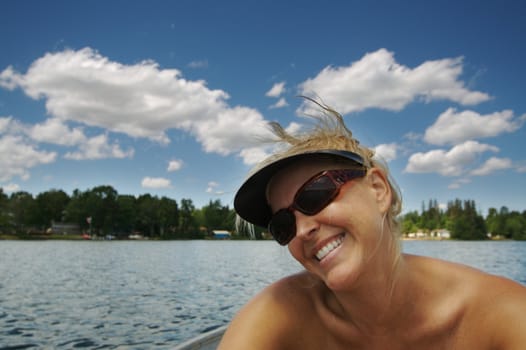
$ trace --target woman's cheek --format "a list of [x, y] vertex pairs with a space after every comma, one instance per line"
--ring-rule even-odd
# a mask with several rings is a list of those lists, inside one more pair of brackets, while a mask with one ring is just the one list
[[289, 251], [294, 258], [299, 262], [303, 264], [303, 261], [305, 258], [300, 240], [296, 237], [288, 244], [288, 247]]

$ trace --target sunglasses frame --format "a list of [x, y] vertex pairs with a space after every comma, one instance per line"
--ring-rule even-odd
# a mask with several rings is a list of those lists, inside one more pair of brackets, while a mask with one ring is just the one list
[[[342, 186], [346, 183], [354, 179], [365, 177], [368, 169], [364, 166], [356, 166], [351, 168], [327, 170], [318, 173], [310, 178], [299, 188], [294, 197], [292, 204], [286, 208], [280, 209], [273, 214], [268, 224], [268, 230], [275, 240], [281, 245], [286, 245], [296, 236], [296, 222], [294, 210], [297, 210], [303, 214], [309, 216], [315, 215], [327, 207], [338, 195]], [[314, 208], [310, 210], [303, 208], [297, 201], [302, 193], [310, 186], [323, 177], [328, 178], [334, 188], [330, 195], [325, 198]], [[285, 233], [276, 234], [276, 228], [273, 229], [273, 221], [281, 217], [282, 224], [286, 219], [288, 222], [282, 226], [290, 225], [285, 229], [281, 228], [280, 231]]]

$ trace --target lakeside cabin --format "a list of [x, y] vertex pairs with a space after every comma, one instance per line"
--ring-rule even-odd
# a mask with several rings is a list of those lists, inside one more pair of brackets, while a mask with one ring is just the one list
[[212, 230], [212, 235], [214, 239], [221, 240], [227, 240], [231, 238], [231, 234], [229, 231], [225, 230]]
[[408, 239], [439, 239], [437, 240], [450, 239], [451, 237], [451, 232], [445, 229], [435, 229], [437, 230], [433, 230], [430, 232], [425, 232], [421, 231], [408, 233], [409, 234], [403, 235]]
[[67, 234], [81, 235], [82, 233], [81, 229], [79, 225], [74, 223], [58, 222], [56, 222], [52, 221], [52, 225], [51, 226], [47, 231], [49, 233], [66, 235]]

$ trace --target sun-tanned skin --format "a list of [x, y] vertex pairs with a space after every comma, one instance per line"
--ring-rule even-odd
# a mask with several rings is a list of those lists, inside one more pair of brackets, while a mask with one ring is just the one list
[[[389, 350], [427, 349], [526, 350], [526, 288], [510, 280], [490, 275], [469, 267], [434, 259], [398, 253], [396, 237], [385, 223], [385, 214], [391, 202], [391, 190], [383, 172], [373, 167], [364, 178], [352, 180], [343, 186], [337, 198], [316, 215], [308, 216], [295, 211], [297, 229], [296, 236], [288, 245], [289, 252], [306, 268], [305, 272], [285, 278], [269, 286], [244, 306], [232, 321], [219, 346], [219, 350], [272, 349], [370, 349]], [[304, 162], [287, 168], [276, 174], [269, 185], [268, 200], [273, 211], [288, 207], [297, 191], [305, 181], [318, 172], [331, 168], [331, 164], [316, 162]], [[324, 245], [337, 240], [342, 243], [320, 260], [315, 256]]]

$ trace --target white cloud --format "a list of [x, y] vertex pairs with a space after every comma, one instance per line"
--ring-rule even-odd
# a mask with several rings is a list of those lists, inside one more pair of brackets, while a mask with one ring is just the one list
[[41, 143], [47, 143], [64, 146], [73, 146], [78, 147], [80, 151], [67, 153], [66, 158], [82, 159], [120, 158], [133, 156], [133, 150], [131, 149], [125, 152], [121, 150], [117, 143], [109, 144], [108, 136], [104, 134], [90, 138], [86, 137], [82, 128], [71, 128], [61, 120], [56, 118], [51, 118], [46, 120], [42, 123], [31, 125], [23, 124], [11, 117], [7, 118], [0, 118], [0, 134], [4, 133], [24, 139], [26, 143], [33, 141]]
[[285, 93], [285, 82], [278, 82], [280, 83], [275, 83], [269, 91], [267, 91], [265, 95], [268, 97], [274, 97], [276, 98], [280, 96], [284, 91]]
[[7, 74], [7, 79], [0, 80], [11, 88], [15, 83], [22, 88], [27, 95], [35, 99], [46, 98], [46, 107], [50, 115], [63, 120], [70, 120], [127, 134], [136, 137], [146, 137], [163, 142], [168, 142], [162, 128], [177, 126], [183, 127], [187, 119], [181, 119], [180, 115], [186, 113], [199, 120], [207, 116], [210, 112], [222, 107], [223, 100], [228, 97], [223, 91], [209, 90], [202, 81], [188, 81], [181, 78], [178, 70], [172, 69], [160, 70], [156, 64], [150, 61], [144, 61], [135, 65], [125, 65], [111, 61], [89, 48], [76, 51], [67, 50], [55, 53], [49, 53], [33, 62], [25, 75], [14, 73]]
[[16, 71], [15, 73], [14, 69], [10, 66], [0, 73], [0, 86], [9, 90], [13, 90], [22, 83], [22, 78]]
[[183, 161], [181, 160], [171, 160], [168, 165], [167, 171], [170, 172], [172, 172], [177, 171], [181, 169], [183, 165]]
[[250, 147], [252, 148], [247, 148], [243, 149], [240, 153], [240, 155], [242, 158], [244, 163], [248, 165], [254, 165], [260, 162], [269, 156], [269, 154], [265, 149], [264, 147]]
[[459, 145], [455, 146], [450, 151], [438, 150], [434, 150], [424, 153], [420, 152], [414, 154], [410, 157], [407, 165], [405, 171], [412, 173], [438, 173], [444, 176], [459, 176], [465, 173], [466, 167], [472, 164], [480, 153], [489, 151], [494, 152], [499, 152], [498, 148], [494, 146], [473, 141], [467, 141]]
[[146, 188], [155, 189], [170, 188], [172, 187], [171, 182], [169, 179], [164, 178], [144, 177], [141, 183], [141, 187]]
[[214, 152], [223, 155], [228, 155], [234, 150], [240, 150], [260, 142], [261, 140], [271, 136], [267, 124], [256, 110], [239, 106], [234, 108], [222, 110], [214, 118], [195, 124], [193, 128], [194, 133], [206, 152]]
[[0, 138], [0, 182], [5, 182], [17, 176], [26, 181], [30, 176], [28, 169], [32, 168], [41, 164], [46, 164], [54, 162], [57, 156], [56, 152], [50, 152], [38, 150], [35, 146], [27, 142], [23, 137], [14, 135], [5, 135]]
[[280, 98], [276, 103], [270, 106], [271, 109], [275, 109], [282, 108], [288, 106], [288, 104], [285, 98]]
[[27, 134], [34, 140], [40, 142], [45, 142], [53, 144], [71, 146], [80, 144], [88, 141], [81, 127], [72, 129], [70, 128], [60, 120], [56, 118], [50, 118], [43, 123], [35, 125], [28, 129]]
[[196, 60], [198, 61], [193, 61], [188, 64], [188, 67], [197, 69], [200, 68], [208, 68], [208, 60]]
[[112, 61], [89, 47], [77, 51], [69, 50], [47, 54], [33, 62], [25, 74], [18, 73], [11, 67], [6, 68], [0, 75], [0, 86], [9, 89], [20, 87], [32, 99], [45, 99], [48, 115], [63, 122], [73, 122], [92, 127], [99, 127], [109, 131], [124, 133], [132, 137], [147, 138], [164, 144], [170, 141], [165, 132], [170, 129], [180, 129], [191, 132], [202, 144], [205, 152], [214, 152], [224, 155], [240, 151], [244, 148], [254, 144], [255, 138], [268, 133], [263, 116], [254, 109], [238, 106], [231, 109], [226, 103], [229, 94], [221, 90], [210, 90], [202, 80], [192, 81], [182, 78], [181, 72], [175, 69], [161, 69], [155, 62], [145, 61], [132, 65], [127, 65]]
[[208, 188], [206, 192], [211, 192], [212, 189], [217, 187], [218, 186], [220, 185], [218, 183], [214, 181], [210, 181], [208, 184]]
[[217, 189], [219, 186], [218, 182], [212, 181], [208, 183], [208, 186], [206, 190], [206, 193], [217, 195], [223, 195], [225, 192]]
[[86, 141], [79, 145], [79, 151], [71, 152], [66, 153], [64, 157], [67, 159], [77, 160], [115, 158], [131, 158], [134, 154], [133, 148], [126, 151], [122, 150], [119, 144], [117, 143], [110, 144], [107, 135], [102, 134], [86, 140]]
[[397, 157], [397, 153], [398, 147], [395, 143], [391, 143], [389, 144], [381, 144], [375, 147], [374, 146], [375, 154], [375, 155], [383, 159], [388, 162], [396, 159]]
[[471, 179], [467, 178], [459, 178], [461, 179], [457, 179], [452, 183], [448, 186], [448, 189], [458, 189], [464, 185], [470, 183], [471, 183]]
[[302, 128], [303, 127], [301, 124], [294, 122], [292, 122], [285, 128], [286, 132], [287, 132], [291, 134], [295, 134], [299, 132]]
[[[267, 142], [255, 147], [247, 147], [242, 150], [239, 155], [241, 156], [245, 164], [250, 165], [255, 165], [276, 152], [279, 152], [281, 148], [285, 146], [281, 143]], [[286, 132], [294, 135], [300, 132], [304, 125], [296, 122], [291, 122], [285, 129]], [[269, 134], [262, 138], [263, 140], [268, 141], [276, 139], [275, 135], [269, 133]]]
[[[355, 111], [359, 111], [369, 108], [377, 108], [398, 111], [415, 100], [421, 99], [427, 102], [435, 100], [449, 100], [465, 105], [472, 105], [480, 103], [489, 99], [489, 95], [481, 92], [468, 90], [459, 79], [462, 72], [462, 58], [449, 58], [431, 61], [427, 61], [412, 69], [396, 62], [393, 53], [384, 49], [380, 49], [375, 52], [368, 53], [359, 60], [348, 66], [336, 67], [329, 66], [325, 68], [315, 77], [307, 80], [300, 85], [300, 94], [310, 96], [314, 94], [322, 97], [325, 103], [343, 114]], [[309, 113], [309, 104], [303, 104], [299, 111], [301, 113]]]
[[25, 127], [17, 120], [10, 116], [8, 117], [0, 117], [0, 135], [3, 134], [17, 135], [22, 134], [25, 132]]
[[212, 181], [208, 183], [208, 186], [206, 190], [206, 193], [213, 193], [215, 190], [219, 185], [217, 182]]
[[19, 191], [20, 191], [20, 187], [18, 184], [10, 183], [2, 187], [5, 193], [13, 193]]
[[405, 139], [411, 142], [417, 142], [421, 141], [423, 136], [421, 134], [414, 132], [408, 132], [402, 137]]
[[[38, 164], [54, 161], [58, 153], [38, 150], [33, 141], [78, 148], [65, 153], [64, 158], [77, 160], [133, 157], [134, 149], [124, 149], [116, 142], [109, 141], [108, 131], [123, 133], [135, 138], [146, 138], [162, 143], [169, 143], [166, 131], [174, 128], [190, 132], [202, 144], [205, 151], [226, 155], [238, 152], [258, 144], [260, 140], [271, 136], [263, 116], [257, 110], [240, 106], [231, 108], [225, 103], [229, 96], [225, 91], [209, 89], [204, 81], [190, 81], [181, 77], [181, 73], [175, 69], [161, 69], [153, 61], [145, 61], [132, 65], [125, 65], [111, 60], [88, 48], [76, 51], [68, 50], [46, 54], [32, 63], [26, 73], [20, 73], [9, 67], [0, 72], [0, 87], [11, 90], [21, 88], [31, 99], [44, 99], [49, 119], [34, 125], [24, 125], [11, 117], [0, 117], [0, 135], [11, 135], [11, 138], [2, 139], [3, 143], [16, 141], [18, 148], [1, 159], [0, 179], [6, 181], [14, 176], [29, 177], [29, 169]], [[84, 128], [103, 128], [104, 134], [90, 138], [86, 136]], [[169, 166], [171, 171], [176, 167], [175, 163]]]
[[501, 170], [508, 169], [512, 167], [512, 161], [508, 158], [503, 158], [491, 157], [480, 167], [472, 171], [471, 170], [471, 175], [478, 176], [485, 176], [490, 174], [496, 171]]
[[481, 115], [473, 111], [468, 111], [457, 112], [454, 108], [450, 108], [439, 116], [436, 122], [426, 130], [424, 140], [429, 143], [437, 145], [454, 144], [460, 143], [467, 140], [497, 136], [498, 135], [505, 132], [513, 132], [519, 129], [522, 125], [524, 121], [524, 116], [513, 120], [513, 111], [507, 110], [486, 115]]
[[0, 134], [7, 132], [12, 120], [12, 117], [0, 117]]

